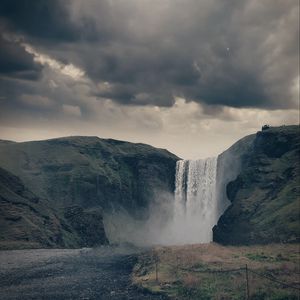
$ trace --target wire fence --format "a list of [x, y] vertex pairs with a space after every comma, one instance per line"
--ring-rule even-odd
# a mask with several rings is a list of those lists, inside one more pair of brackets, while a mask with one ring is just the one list
[[[278, 285], [284, 288], [293, 289], [291, 290], [297, 291], [298, 299], [300, 299], [300, 282], [294, 283], [290, 283], [282, 281], [277, 278], [273, 275], [268, 274], [264, 274], [256, 270], [249, 268], [247, 264], [243, 267], [232, 269], [218, 269], [220, 270], [214, 269], [200, 269], [179, 267], [179, 265], [173, 265], [169, 264], [170, 267], [174, 268], [178, 271], [179, 270], [187, 272], [201, 273], [205, 274], [216, 274], [241, 272], [244, 273], [246, 286], [246, 299], [250, 299], [250, 293], [251, 285], [250, 287], [249, 273], [260, 278], [265, 279]], [[159, 279], [159, 262], [158, 258], [154, 258], [155, 266], [155, 277], [157, 282]]]
[[269, 275], [262, 274], [258, 272], [248, 268], [247, 264], [245, 267], [237, 268], [238, 269], [214, 270], [201, 270], [185, 268], [180, 268], [181, 270], [186, 271], [194, 272], [199, 273], [230, 273], [239, 271], [243, 271], [252, 273], [262, 278], [264, 278], [279, 284], [285, 287], [294, 289], [300, 291], [300, 283], [297, 284], [297, 286], [295, 285], [283, 282]]
[[248, 269], [248, 271], [262, 278], [264, 278], [274, 282], [283, 286], [284, 287], [294, 289], [300, 291], [300, 283], [297, 283], [297, 286], [292, 284], [286, 283], [279, 280], [270, 276], [263, 274], [260, 273], [250, 269]]

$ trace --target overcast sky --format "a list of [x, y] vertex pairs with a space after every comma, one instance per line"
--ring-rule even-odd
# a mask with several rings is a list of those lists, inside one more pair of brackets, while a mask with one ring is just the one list
[[92, 135], [145, 143], [167, 149], [183, 158], [199, 158], [217, 155], [243, 136], [258, 131], [263, 124], [278, 125], [299, 123], [299, 57], [298, 53], [299, 37], [299, 4], [298, 0], [81, 0], [0, 0], [0, 138], [19, 141], [42, 139], [71, 135]]

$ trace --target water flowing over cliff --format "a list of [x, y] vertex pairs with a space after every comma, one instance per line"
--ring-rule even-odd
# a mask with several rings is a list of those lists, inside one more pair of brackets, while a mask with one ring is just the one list
[[[166, 245], [176, 245], [202, 243], [208, 243], [213, 240], [212, 229], [217, 223], [219, 217], [223, 213], [229, 202], [226, 197], [220, 197], [223, 193], [224, 184], [226, 183], [224, 174], [223, 165], [217, 157], [211, 158], [195, 160], [178, 160], [176, 164], [175, 183], [175, 188], [174, 195], [163, 195], [158, 192], [157, 197], [158, 201], [150, 209], [149, 219], [145, 222], [138, 222], [125, 214], [118, 214], [112, 221], [110, 215], [106, 222], [108, 230], [107, 232], [110, 240], [117, 242], [122, 242], [126, 241], [138, 245], [151, 245], [155, 244]], [[222, 181], [217, 184], [217, 179], [222, 177]], [[124, 230], [128, 233], [124, 235]]]
[[210, 242], [212, 239], [212, 227], [217, 223], [217, 209], [216, 180], [217, 158], [206, 158], [208, 159], [194, 160], [181, 160], [177, 162], [176, 171], [176, 182], [174, 210], [174, 223], [181, 223], [182, 229], [186, 234], [182, 235], [183, 242], [188, 243], [201, 243]]

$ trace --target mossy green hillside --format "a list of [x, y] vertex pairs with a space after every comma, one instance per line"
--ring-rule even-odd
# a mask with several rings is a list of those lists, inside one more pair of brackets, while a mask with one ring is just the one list
[[300, 230], [299, 218], [300, 176], [300, 135], [299, 126], [283, 126], [272, 128], [258, 132], [250, 148], [243, 153], [242, 157], [240, 174], [231, 182], [227, 186], [227, 195], [231, 204], [222, 216], [214, 230], [214, 240], [221, 243], [228, 244], [248, 244], [278, 242], [298, 242]]
[[[155, 195], [160, 192], [172, 193], [174, 189], [175, 166], [178, 158], [174, 155], [165, 150], [156, 148], [143, 144], [137, 144], [108, 139], [106, 140], [95, 137], [69, 137], [49, 140], [19, 143], [0, 142], [0, 167], [6, 172], [2, 179], [3, 183], [11, 174], [17, 180], [39, 200], [39, 205], [48, 207], [43, 215], [55, 214], [60, 234], [60, 242], [48, 243], [48, 239], [36, 244], [51, 247], [55, 245], [61, 247], [89, 246], [108, 242], [103, 234], [102, 211], [109, 212], [121, 208], [127, 210], [130, 215], [137, 217], [147, 217], [148, 207], [155, 199]], [[2, 241], [22, 241], [22, 245], [32, 240], [30, 234], [34, 228], [28, 223], [21, 225], [21, 221], [16, 219], [6, 226], [6, 231], [1, 227]], [[14, 230], [9, 230], [17, 226], [26, 228], [28, 234], [22, 239], [16, 236]], [[30, 221], [41, 231], [48, 230], [42, 223]], [[29, 216], [27, 210], [23, 209], [22, 215], [26, 218]], [[3, 218], [5, 219], [5, 211], [3, 208]], [[2, 196], [4, 192], [1, 188], [0, 195]], [[4, 194], [5, 202], [9, 199]], [[95, 232], [94, 236], [89, 232]]]

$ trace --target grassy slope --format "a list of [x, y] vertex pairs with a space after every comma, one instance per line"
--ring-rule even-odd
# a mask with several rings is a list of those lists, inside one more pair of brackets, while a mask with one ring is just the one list
[[[88, 207], [95, 205], [106, 205], [114, 201], [129, 206], [136, 204], [142, 205], [146, 203], [145, 195], [148, 189], [155, 184], [160, 188], [166, 188], [173, 190], [173, 174], [167, 174], [172, 170], [178, 158], [167, 151], [142, 144], [136, 144], [112, 140], [105, 140], [94, 137], [71, 137], [42, 141], [0, 145], [0, 166], [20, 177], [29, 188], [40, 196], [50, 199], [59, 206], [61, 204], [78, 204]], [[151, 178], [152, 174], [156, 175]]]
[[214, 229], [214, 240], [226, 244], [251, 244], [275, 242], [294, 242], [299, 241], [300, 226], [299, 222], [300, 172], [300, 163], [299, 159], [300, 143], [300, 132], [298, 126], [288, 126], [284, 127], [273, 128], [258, 133], [253, 143], [252, 149], [245, 154], [244, 160], [241, 172], [237, 179], [227, 185], [228, 198], [231, 200], [232, 204], [225, 212]]
[[[43, 215], [49, 218], [52, 213], [56, 216], [59, 236], [64, 242], [57, 242], [56, 246], [72, 247], [98, 244], [102, 239], [103, 225], [101, 229], [101, 210], [120, 205], [133, 212], [147, 206], [148, 202], [152, 200], [155, 188], [173, 192], [175, 163], [178, 158], [165, 150], [156, 148], [143, 144], [136, 144], [113, 140], [105, 140], [94, 137], [68, 137], [43, 141], [12, 143], [6, 141], [0, 142], [0, 167], [9, 172], [39, 199], [37, 210], [44, 210]], [[7, 222], [6, 215], [7, 207], [1, 202], [2, 211], [0, 221], [6, 224], [1, 227], [0, 236], [3, 242], [2, 248], [6, 247], [4, 240], [11, 245], [10, 248], [26, 247], [26, 242], [30, 248], [32, 241], [36, 241], [38, 235], [43, 236], [47, 229], [39, 218], [24, 206], [18, 208], [19, 213], [23, 218]], [[36, 246], [52, 247], [54, 243], [49, 242], [49, 237], [38, 242]], [[8, 202], [13, 203], [18, 196], [11, 190]], [[14, 231], [17, 227], [28, 233], [21, 237]], [[0, 191], [0, 197], [4, 192], [4, 187]], [[10, 203], [10, 210], [16, 210]], [[88, 232], [96, 232], [88, 235], [88, 241], [86, 237]], [[52, 238], [55, 238], [56, 233], [52, 232]], [[31, 221], [23, 223], [26, 218]], [[38, 232], [33, 228], [39, 228]], [[25, 203], [29, 200], [24, 198]]]
[[[209, 273], [208, 270], [226, 270], [242, 268], [247, 264], [249, 269], [275, 278], [281, 281], [299, 286], [299, 244], [287, 245], [276, 244], [257, 246], [245, 246], [241, 247], [231, 246], [224, 246], [213, 244], [166, 247], [158, 247], [151, 252], [145, 253], [139, 257], [139, 260], [135, 267], [133, 277], [133, 281], [137, 286], [155, 292], [167, 294], [172, 299], [246, 299], [246, 275], [244, 270], [227, 273]], [[285, 288], [267, 279], [261, 278], [252, 273], [249, 273], [249, 282], [251, 299], [297, 299], [298, 291], [290, 288]], [[155, 261], [157, 261], [158, 277], [158, 281], [156, 281]]]
[[0, 169], [0, 249], [32, 248], [66, 246], [75, 246], [77, 242], [68, 244], [68, 231], [63, 230], [62, 226], [67, 224], [62, 224], [55, 211], [50, 207], [48, 201], [41, 201], [36, 195], [26, 188], [20, 179], [12, 174], [1, 168]]

